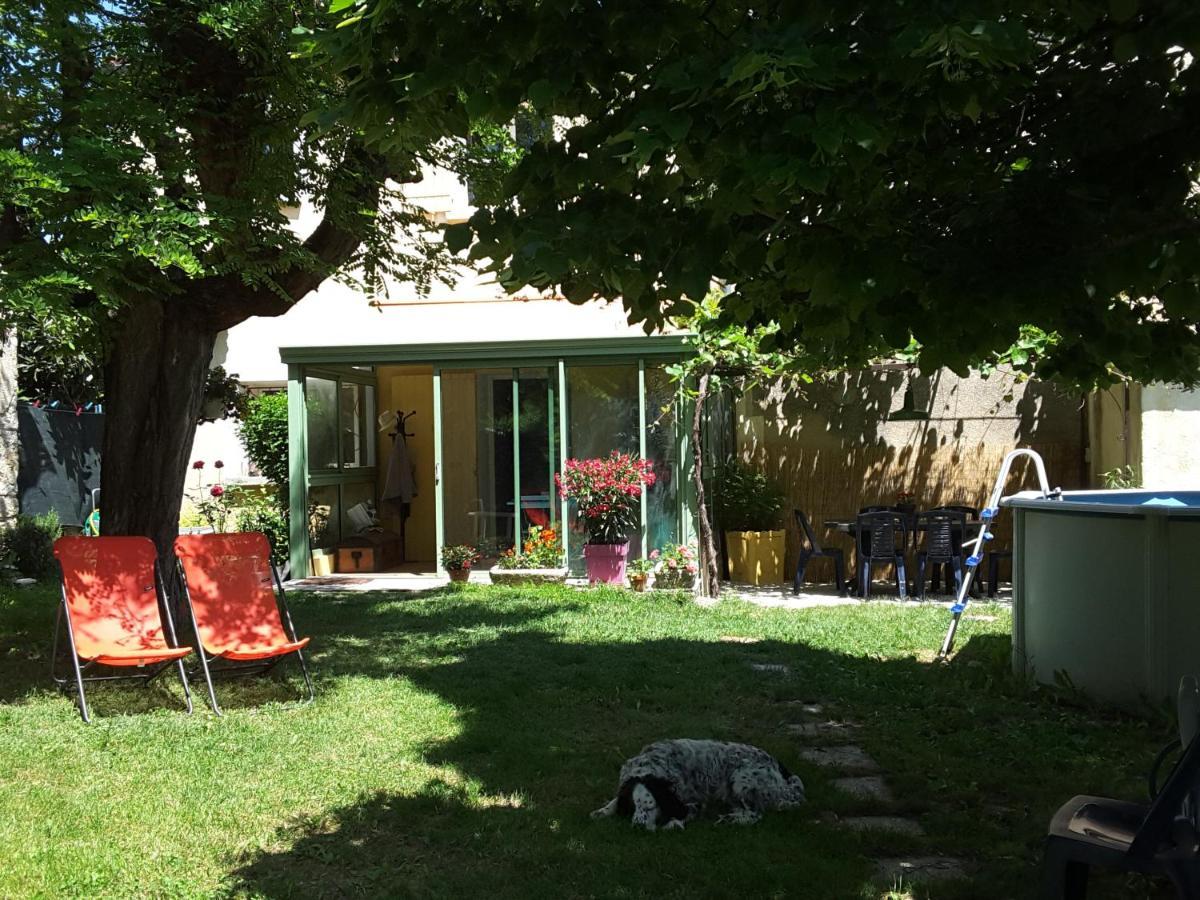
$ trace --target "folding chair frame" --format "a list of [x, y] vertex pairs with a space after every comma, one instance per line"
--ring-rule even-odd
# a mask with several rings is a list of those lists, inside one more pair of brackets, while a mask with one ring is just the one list
[[[196, 638], [195, 649], [200, 661], [200, 668], [192, 670], [191, 675], [203, 674], [213, 711], [219, 716], [224, 715], [215, 695], [214, 676], [221, 675], [236, 677], [266, 674], [288, 656], [296, 655], [309, 696], [297, 705], [302, 706], [310, 704], [316, 697], [307, 666], [301, 648], [262, 660], [256, 660], [239, 663], [223, 659], [220, 655], [210, 655], [203, 646], [186, 576], [182, 561], [176, 557], [177, 571]], [[276, 591], [276, 602], [281, 611], [285, 632], [292, 641], [298, 640], [282, 583], [276, 566], [271, 561], [270, 566]], [[226, 664], [221, 666], [211, 665], [222, 661]]]
[[[90, 724], [91, 720], [84, 689], [84, 682], [125, 681], [140, 681], [145, 687], [170, 666], [177, 665], [185, 696], [187, 714], [193, 713], [193, 705], [183, 658], [137, 667], [150, 671], [129, 675], [85, 675], [87, 671], [98, 664], [93, 660], [81, 666], [76, 647], [74, 630], [70, 615], [66, 589], [66, 574], [60, 562], [60, 594], [61, 598], [55, 623], [50, 662], [52, 679], [65, 693], [72, 679], [70, 675], [60, 677], [56, 670], [59, 635], [65, 620], [79, 711], [84, 722]], [[170, 647], [178, 648], [178, 642], [157, 559], [154, 564], [156, 595]]]

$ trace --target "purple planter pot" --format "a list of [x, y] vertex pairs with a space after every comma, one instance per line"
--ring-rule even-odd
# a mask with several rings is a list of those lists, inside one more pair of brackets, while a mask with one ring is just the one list
[[624, 585], [626, 572], [626, 560], [629, 548], [629, 542], [621, 544], [585, 544], [583, 548], [589, 584], [605, 584]]

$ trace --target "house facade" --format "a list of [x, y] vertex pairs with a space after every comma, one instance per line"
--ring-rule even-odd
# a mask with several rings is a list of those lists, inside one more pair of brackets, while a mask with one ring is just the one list
[[[514, 544], [531, 524], [561, 529], [572, 568], [582, 567], [583, 532], [575, 528], [570, 507], [558, 498], [553, 481], [566, 459], [602, 456], [619, 449], [653, 461], [658, 479], [643, 499], [639, 533], [633, 537], [632, 553], [693, 537], [693, 522], [686, 435], [677, 388], [666, 369], [686, 351], [683, 335], [631, 327], [621, 304], [599, 301], [574, 306], [558, 296], [507, 295], [493, 281], [464, 267], [450, 281], [419, 292], [414, 285], [390, 284], [385, 295], [370, 297], [345, 284], [329, 280], [282, 317], [247, 320], [221, 337], [213, 361], [254, 391], [286, 390], [289, 397], [291, 564], [297, 578], [312, 571], [312, 550], [336, 548], [361, 535], [365, 521], [374, 521], [373, 531], [399, 538], [393, 560], [419, 571], [436, 570], [442, 546], [471, 543], [492, 557]], [[207, 463], [188, 484], [199, 491], [218, 477], [228, 482], [256, 482], [231, 422], [219, 421], [199, 427], [192, 459]], [[444, 172], [406, 190], [434, 222], [462, 221], [470, 215], [465, 188]], [[302, 234], [315, 218], [311, 210], [295, 210], [296, 229]]]

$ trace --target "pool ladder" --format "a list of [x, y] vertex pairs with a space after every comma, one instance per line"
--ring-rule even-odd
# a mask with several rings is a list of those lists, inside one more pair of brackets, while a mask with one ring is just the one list
[[974, 540], [963, 545], [964, 549], [970, 548], [966, 571], [961, 579], [955, 603], [951, 606], [952, 618], [938, 657], [945, 658], [951, 652], [959, 623], [968, 601], [968, 595], [976, 569], [983, 561], [985, 543], [993, 539], [991, 525], [999, 513], [1002, 493], [1014, 461], [1021, 457], [1028, 457], [1033, 461], [1043, 499], [1061, 499], [1061, 488], [1050, 489], [1043, 460], [1037, 452], [1030, 449], [1016, 449], [1006, 455], [986, 506], [980, 513], [981, 523], [979, 533]]

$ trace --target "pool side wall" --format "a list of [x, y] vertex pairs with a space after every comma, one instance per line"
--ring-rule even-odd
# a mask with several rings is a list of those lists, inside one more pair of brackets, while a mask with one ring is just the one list
[[1014, 506], [1014, 671], [1045, 683], [1066, 682], [1096, 699], [1131, 707], [1174, 697], [1180, 676], [1200, 672], [1200, 569], [1195, 548], [1200, 547], [1200, 517], [1196, 511], [1109, 505], [1110, 512], [1083, 504], [1042, 502]]

